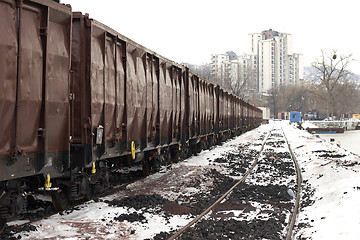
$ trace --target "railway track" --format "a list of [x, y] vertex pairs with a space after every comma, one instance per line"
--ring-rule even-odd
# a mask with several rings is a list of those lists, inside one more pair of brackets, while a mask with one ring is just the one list
[[[280, 137], [272, 133], [274, 130], [273, 128], [264, 140], [262, 144], [261, 149], [257, 155], [251, 166], [240, 180], [239, 180], [224, 194], [209, 207], [204, 211], [185, 226], [179, 230], [168, 239], [170, 240], [177, 239], [184, 233], [190, 230], [192, 226], [193, 226], [201, 221], [216, 207], [221, 203], [226, 202], [226, 198], [231, 194], [237, 189], [241, 187], [249, 177], [249, 176], [259, 174], [259, 161], [263, 161], [264, 157], [270, 155], [266, 151], [266, 144], [274, 144], [273, 137]], [[282, 128], [280, 127], [282, 137], [286, 140], [282, 142], [287, 146], [287, 147], [293, 163], [295, 167], [296, 177], [296, 185], [297, 187], [294, 193], [294, 191], [288, 189], [289, 194], [295, 194], [295, 199], [293, 207], [289, 217], [289, 223], [286, 229], [286, 239], [288, 240], [292, 238], [292, 232], [295, 225], [296, 220], [299, 209], [300, 198], [301, 188], [301, 180], [302, 182], [301, 172], [299, 166], [288, 142], [285, 134]], [[253, 170], [257, 168], [256, 173]]]

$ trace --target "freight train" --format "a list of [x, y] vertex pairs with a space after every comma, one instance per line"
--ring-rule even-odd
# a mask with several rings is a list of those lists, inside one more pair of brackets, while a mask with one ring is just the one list
[[157, 165], [179, 160], [226, 139], [258, 126], [262, 120], [261, 110], [224, 90], [185, 67], [167, 59], [129, 39], [101, 23], [77, 12], [72, 12], [71, 7], [48, 0], [0, 0], [0, 193], [0, 218], [1, 226], [24, 211], [27, 205], [26, 195], [36, 192], [51, 194], [55, 208], [59, 210], [67, 208], [72, 200], [90, 197], [108, 186], [109, 173], [125, 165], [141, 163], [146, 175]]

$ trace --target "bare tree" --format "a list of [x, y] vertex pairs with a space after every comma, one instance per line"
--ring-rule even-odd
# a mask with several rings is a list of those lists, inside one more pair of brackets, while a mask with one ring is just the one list
[[348, 77], [349, 73], [347, 69], [348, 65], [353, 61], [352, 54], [346, 55], [338, 55], [336, 50], [333, 50], [329, 53], [322, 51], [322, 56], [316, 61], [311, 65], [318, 71], [317, 76], [319, 80], [319, 83], [315, 85], [316, 87], [315, 91], [311, 91], [315, 94], [321, 99], [325, 101], [326, 105], [326, 109], [327, 117], [333, 116], [335, 112], [335, 107], [340, 87]]
[[238, 71], [235, 79], [229, 79], [229, 88], [233, 94], [234, 94], [243, 98], [249, 99], [255, 91], [257, 95], [256, 86], [254, 86], [254, 82], [256, 81], [256, 73], [255, 69], [250, 66], [247, 66], [246, 68], [241, 71]]
[[353, 112], [351, 113], [357, 112], [355, 113], [359, 112], [360, 93], [359, 84], [353, 81], [347, 80], [343, 82], [343, 83], [337, 90], [334, 95], [335, 95], [335, 99], [334, 110], [337, 115], [340, 116], [346, 113]]
[[274, 115], [274, 119], [276, 119], [278, 114], [279, 108], [280, 108], [279, 106], [280, 98], [281, 98], [279, 89], [277, 87], [273, 87], [268, 91], [267, 100], [268, 105], [267, 105], [272, 111]]
[[282, 89], [281, 92], [280, 96], [283, 97], [279, 100], [280, 102], [281, 110], [284, 111], [288, 112], [293, 111], [297, 111], [305, 113], [308, 109], [309, 101], [308, 96], [308, 92], [305, 86], [301, 85], [297, 85], [297, 86], [290, 85]]

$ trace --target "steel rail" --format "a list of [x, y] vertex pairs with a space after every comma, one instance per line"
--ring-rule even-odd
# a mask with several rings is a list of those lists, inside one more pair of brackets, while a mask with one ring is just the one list
[[300, 207], [301, 190], [302, 178], [301, 171], [297, 160], [291, 148], [290, 144], [282, 127], [281, 125], [281, 129], [285, 138], [287, 144], [293, 161], [294, 163], [297, 175], [297, 187], [295, 204], [294, 209], [292, 212], [291, 219], [290, 217], [290, 222], [287, 233], [286, 240], [290, 240], [292, 239], [293, 231], [299, 211]]
[[245, 181], [257, 164], [263, 150], [266, 142], [271, 134], [271, 129], [262, 144], [262, 146], [254, 161], [244, 176], [235, 184], [224, 194], [216, 201], [209, 207], [185, 226], [182, 228], [169, 238], [169, 240], [173, 240], [180, 236], [180, 235], [186, 231], [194, 224], [200, 220], [207, 214], [218, 204], [223, 200], [239, 185]]

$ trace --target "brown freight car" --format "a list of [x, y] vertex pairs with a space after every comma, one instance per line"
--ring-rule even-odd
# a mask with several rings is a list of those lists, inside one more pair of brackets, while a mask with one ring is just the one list
[[69, 7], [55, 3], [51, 1], [31, 0], [16, 1], [12, 0], [0, 0], [0, 7], [0, 123], [0, 219], [2, 223], [15, 215], [25, 207], [25, 199], [22, 193], [27, 185], [43, 185], [45, 175], [48, 180], [45, 185], [50, 188], [50, 177], [59, 177], [69, 168], [70, 162], [69, 123], [70, 119], [69, 110], [69, 74], [71, 49], [72, 13]]
[[166, 162], [178, 158], [180, 145], [185, 145], [187, 139], [197, 137], [199, 133], [199, 106], [198, 102], [199, 78], [184, 67], [173, 62], [128, 39], [110, 28], [80, 13], [74, 13], [73, 20], [73, 41], [72, 70], [73, 74], [71, 86], [73, 99], [72, 104], [72, 145], [71, 149], [72, 157], [78, 167], [87, 167], [92, 166], [106, 168], [106, 164], [100, 164], [102, 160], [110, 161], [112, 166], [117, 166], [142, 161], [146, 173], [152, 165]]

